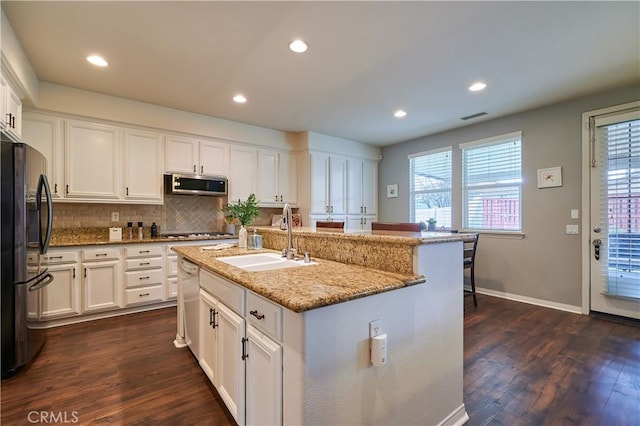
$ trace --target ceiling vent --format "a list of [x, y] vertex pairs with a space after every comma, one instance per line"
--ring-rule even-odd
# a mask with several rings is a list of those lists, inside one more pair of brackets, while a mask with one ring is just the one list
[[478, 113], [463, 117], [460, 118], [463, 120], [467, 120], [472, 119], [486, 115], [488, 114], [485, 112], [481, 112], [479, 113]]

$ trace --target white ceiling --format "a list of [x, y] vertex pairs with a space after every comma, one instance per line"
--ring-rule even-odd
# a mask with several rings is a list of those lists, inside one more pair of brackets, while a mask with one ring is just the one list
[[[285, 131], [312, 131], [381, 146], [640, 81], [640, 2], [628, 2], [181, 2], [24, 2], [2, 1], [2, 7], [40, 81], [44, 81]], [[309, 44], [308, 52], [299, 56], [288, 51], [288, 43], [298, 36]], [[98, 69], [85, 62], [86, 55], [100, 53], [111, 63], [107, 69]], [[466, 87], [480, 79], [489, 85], [484, 92], [470, 93]], [[230, 98], [240, 91], [250, 100], [244, 105], [235, 104]], [[487, 116], [465, 122], [460, 117], [487, 111]], [[405, 119], [395, 119], [392, 114], [399, 107], [409, 112]]]

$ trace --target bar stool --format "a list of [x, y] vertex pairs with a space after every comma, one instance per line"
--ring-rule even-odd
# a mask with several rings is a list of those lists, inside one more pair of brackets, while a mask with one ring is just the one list
[[339, 230], [344, 230], [344, 221], [317, 221], [316, 224], [316, 229], [319, 230], [330, 230], [334, 231]]
[[476, 307], [478, 306], [477, 301], [475, 281], [475, 261], [477, 249], [479, 238], [479, 234], [469, 234], [469, 239], [465, 239], [463, 243], [464, 248], [463, 261], [463, 269], [470, 269], [470, 274], [471, 290], [469, 291], [465, 290], [465, 296], [469, 295], [473, 296], [474, 306]]
[[378, 230], [399, 231], [420, 232], [420, 223], [395, 223], [375, 222], [371, 223], [372, 230]]

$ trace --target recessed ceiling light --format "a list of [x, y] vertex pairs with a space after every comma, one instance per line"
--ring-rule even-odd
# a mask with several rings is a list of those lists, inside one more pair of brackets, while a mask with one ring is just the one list
[[470, 91], [480, 91], [486, 88], [487, 85], [485, 83], [481, 82], [475, 82], [467, 89]]
[[290, 50], [291, 50], [296, 53], [301, 53], [305, 52], [308, 48], [307, 44], [303, 41], [299, 39], [295, 39], [297, 40], [292, 41], [289, 46]]
[[90, 55], [85, 59], [89, 62], [94, 65], [101, 67], [106, 67], [108, 66], [108, 62], [102, 57], [98, 55]]
[[234, 96], [233, 99], [236, 103], [245, 103], [247, 102], [247, 98], [243, 95], [242, 94], [238, 94]]
[[394, 117], [399, 118], [404, 118], [407, 114], [407, 112], [403, 110], [398, 110], [394, 112]]

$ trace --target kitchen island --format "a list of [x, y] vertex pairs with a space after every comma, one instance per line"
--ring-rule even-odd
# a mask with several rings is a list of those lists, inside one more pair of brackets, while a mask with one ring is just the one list
[[[285, 424], [462, 424], [468, 420], [462, 399], [463, 347], [462, 234], [363, 233], [351, 234], [317, 232], [310, 229], [295, 229], [292, 234], [300, 252], [309, 251], [316, 265], [256, 272], [249, 272], [222, 262], [218, 258], [241, 254], [237, 248], [218, 251], [201, 250], [197, 247], [178, 247], [174, 249], [182, 257], [199, 265], [202, 273], [235, 283], [245, 290], [248, 298], [263, 298], [281, 309], [281, 318], [276, 318], [278, 334], [271, 337], [281, 350], [281, 397], [276, 400], [282, 416], [274, 418]], [[370, 355], [370, 322], [380, 319], [380, 331], [388, 336], [387, 365], [372, 367]], [[282, 249], [286, 243], [286, 232], [271, 228], [256, 228], [263, 237], [265, 252]], [[247, 312], [237, 312], [246, 319], [248, 342], [252, 337], [249, 329], [255, 320], [250, 306], [241, 305]], [[256, 394], [247, 384], [246, 399], [246, 422], [251, 423], [252, 400]], [[245, 423], [244, 407], [234, 406], [238, 422]], [[247, 363], [247, 383], [256, 378], [250, 377]]]

